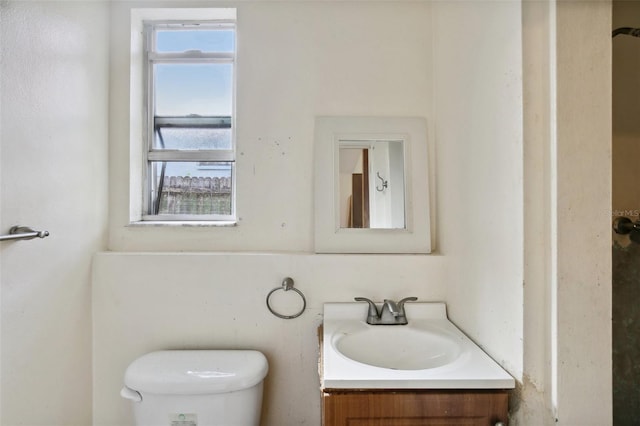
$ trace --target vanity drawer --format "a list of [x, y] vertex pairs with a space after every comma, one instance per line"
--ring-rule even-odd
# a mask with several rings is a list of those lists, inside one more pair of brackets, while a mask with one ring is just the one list
[[413, 390], [409, 391], [369, 390], [346, 391], [342, 390], [324, 390], [322, 398], [323, 426], [445, 426], [449, 425], [464, 426], [493, 426], [498, 424], [507, 425], [508, 419], [508, 392], [501, 390]]

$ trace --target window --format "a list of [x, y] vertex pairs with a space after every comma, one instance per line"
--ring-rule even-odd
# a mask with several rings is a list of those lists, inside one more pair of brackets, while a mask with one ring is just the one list
[[214, 20], [162, 20], [144, 21], [144, 63], [145, 95], [143, 123], [144, 151], [144, 169], [142, 175], [142, 221], [206, 221], [233, 222], [235, 218], [235, 134], [234, 130], [235, 58], [235, 19], [218, 19]]

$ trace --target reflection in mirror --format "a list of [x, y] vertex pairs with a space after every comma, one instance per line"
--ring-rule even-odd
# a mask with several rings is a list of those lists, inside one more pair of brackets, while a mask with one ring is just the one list
[[314, 156], [315, 227], [314, 244], [316, 253], [431, 253], [431, 239], [428, 144], [426, 119], [419, 117], [367, 117], [345, 116], [341, 117], [316, 117]]
[[357, 228], [406, 229], [405, 208], [404, 147], [402, 140], [339, 140], [339, 188], [340, 228]]

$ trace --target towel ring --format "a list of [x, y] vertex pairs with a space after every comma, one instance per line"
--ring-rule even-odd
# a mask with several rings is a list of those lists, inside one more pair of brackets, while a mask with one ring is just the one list
[[[302, 292], [294, 287], [294, 282], [292, 278], [286, 277], [283, 281], [281, 287], [277, 287], [271, 290], [268, 294], [266, 298], [266, 303], [267, 307], [272, 314], [280, 318], [285, 319], [291, 319], [295, 318], [299, 316], [303, 313], [306, 308], [306, 300]], [[273, 310], [270, 304], [270, 298], [274, 292], [279, 290], [287, 291], [292, 290], [298, 294], [301, 298], [303, 303], [302, 309], [298, 312], [292, 315], [283, 315]]]

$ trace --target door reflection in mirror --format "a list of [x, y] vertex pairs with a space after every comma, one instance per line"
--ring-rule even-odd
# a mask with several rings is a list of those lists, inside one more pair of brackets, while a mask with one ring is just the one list
[[406, 228], [404, 161], [404, 148], [402, 140], [339, 140], [339, 151], [340, 228], [357, 228], [402, 229]]

